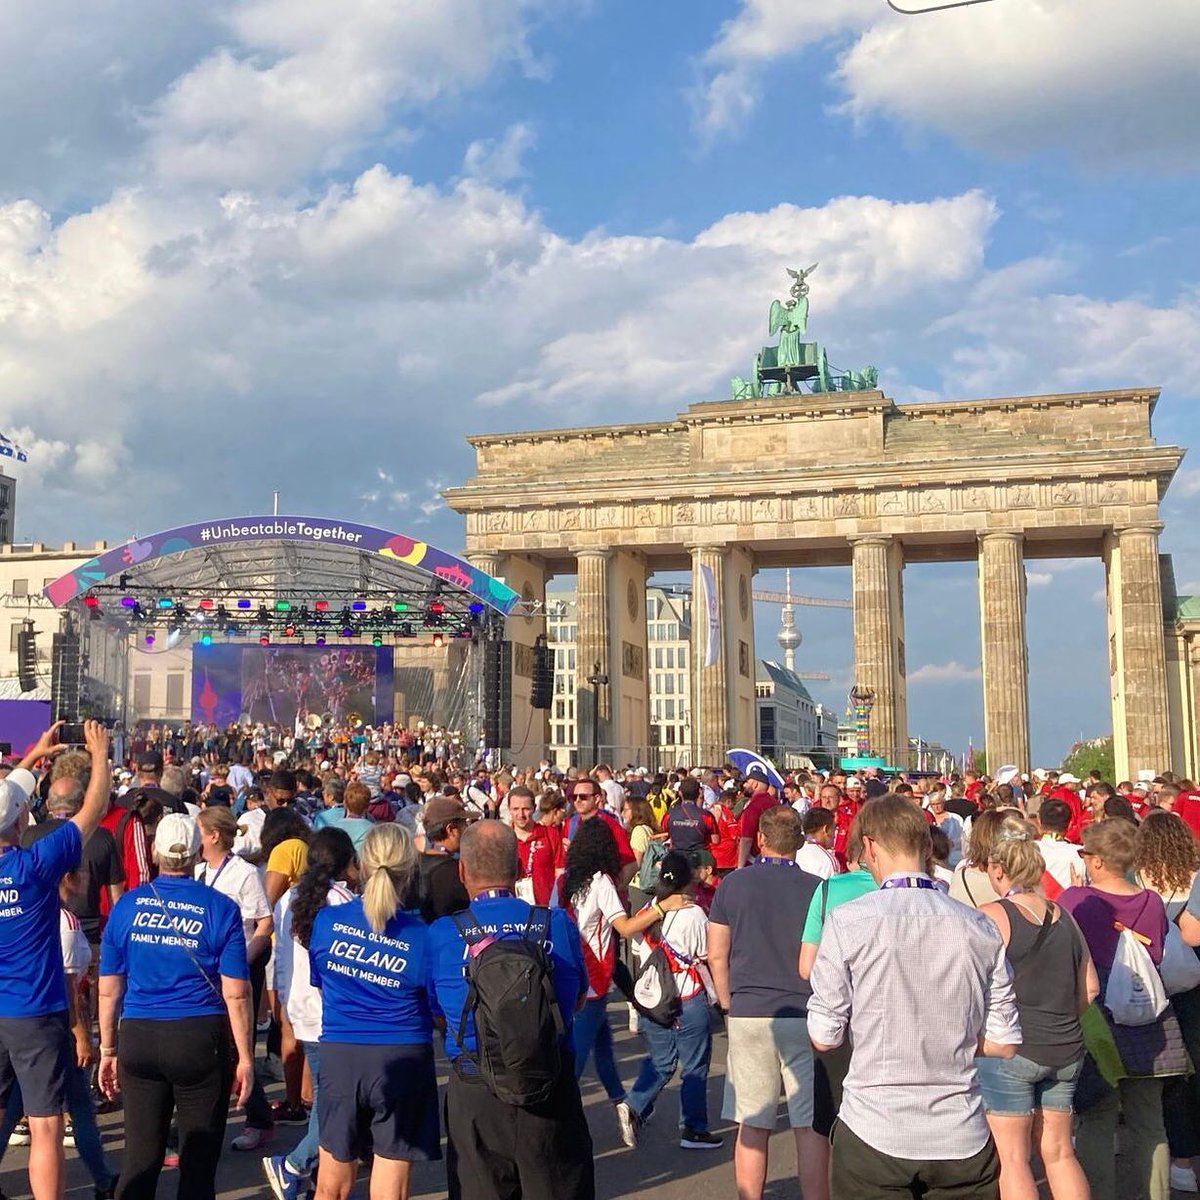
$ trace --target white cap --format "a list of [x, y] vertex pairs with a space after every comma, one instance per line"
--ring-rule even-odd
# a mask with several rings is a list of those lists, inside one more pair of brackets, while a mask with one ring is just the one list
[[1020, 775], [1019, 767], [1015, 765], [1005, 765], [998, 768], [995, 774], [995, 782], [999, 785], [1009, 784]]
[[863, 780], [856, 775], [850, 775], [846, 781], [846, 788], [860, 788], [864, 786]]
[[1077, 784], [1081, 782], [1080, 778], [1073, 774], [1068, 772], [1064, 772], [1059, 775], [1058, 782], [1062, 784], [1076, 783]]
[[1144, 780], [1140, 780], [1133, 784], [1133, 791], [1144, 793], [1148, 793], [1152, 787], [1152, 783]]
[[191, 816], [177, 813], [168, 813], [162, 817], [156, 829], [154, 839], [154, 849], [161, 856], [177, 858], [194, 855], [199, 851], [201, 844], [200, 832], [196, 821]]
[[27, 770], [16, 767], [7, 777], [0, 781], [0, 832], [9, 829], [19, 817], [23, 805], [26, 804], [37, 783], [35, 776]]

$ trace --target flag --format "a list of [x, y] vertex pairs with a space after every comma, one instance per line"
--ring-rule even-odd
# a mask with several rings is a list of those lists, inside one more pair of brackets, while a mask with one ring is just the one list
[[27, 462], [27, 454], [21, 447], [2, 434], [0, 434], [0, 456], [12, 458], [19, 462]]
[[721, 635], [719, 601], [717, 594], [714, 574], [711, 567], [702, 563], [699, 568], [699, 576], [707, 627], [703, 664], [705, 668], [714, 666], [718, 660]]

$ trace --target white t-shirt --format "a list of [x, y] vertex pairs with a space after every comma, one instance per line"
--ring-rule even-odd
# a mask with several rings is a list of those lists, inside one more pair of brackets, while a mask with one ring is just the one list
[[[292, 936], [291, 905], [295, 888], [288, 890], [275, 906], [274, 914], [276, 933], [271, 973], [267, 982], [278, 994], [292, 1023], [297, 1041], [319, 1042], [322, 1028], [322, 1002], [320, 990], [312, 986], [308, 950]], [[344, 882], [332, 884], [327, 894], [327, 905], [340, 905], [352, 900], [352, 894]]]
[[[694, 960], [706, 960], [708, 917], [698, 905], [690, 904], [681, 909], [669, 911], [661, 923], [660, 930], [653, 936], [662, 938], [678, 954]], [[689, 969], [687, 965], [681, 963], [672, 969], [681, 1000], [687, 1000], [705, 989], [702, 973], [696, 969]], [[633, 940], [633, 948], [640, 965], [648, 958], [652, 950], [640, 933]]]
[[242, 918], [244, 935], [249, 940], [258, 921], [271, 915], [271, 908], [258, 869], [243, 858], [231, 853], [217, 869], [201, 861], [195, 868], [195, 879], [210, 886], [237, 903]]
[[238, 833], [235, 839], [233, 849], [236, 856], [251, 857], [261, 851], [261, 833], [266, 815], [266, 808], [259, 808], [245, 811], [238, 819]]
[[625, 798], [625, 788], [613, 778], [601, 781], [600, 785], [605, 797], [605, 807], [614, 815], [619, 817]]
[[802, 869], [822, 879], [827, 879], [841, 871], [835, 855], [816, 842], [806, 841], [796, 853], [795, 861]]
[[[612, 922], [615, 918], [622, 918], [628, 915], [613, 882], [607, 875], [597, 872], [593, 876], [585, 894], [581, 897], [572, 901], [580, 934], [581, 940], [599, 960], [605, 961], [611, 950], [614, 934]], [[598, 994], [589, 986], [588, 999], [598, 999]]]
[[60, 907], [60, 941], [64, 972], [68, 975], [83, 975], [89, 970], [92, 954], [91, 948], [76, 916], [68, 910]]
[[946, 812], [941, 821], [936, 823], [948, 837], [950, 844], [950, 850], [947, 861], [951, 868], [956, 867], [962, 857], [965, 827], [965, 820], [959, 815], [952, 812]]
[[1036, 844], [1041, 853], [1048, 872], [1062, 888], [1074, 886], [1071, 877], [1071, 868], [1074, 868], [1080, 880], [1085, 879], [1086, 871], [1084, 861], [1080, 855], [1081, 847], [1063, 840], [1043, 836]]

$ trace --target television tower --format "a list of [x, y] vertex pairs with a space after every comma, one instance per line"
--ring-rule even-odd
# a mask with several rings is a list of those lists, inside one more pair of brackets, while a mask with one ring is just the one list
[[802, 641], [802, 635], [795, 626], [794, 609], [791, 598], [790, 569], [786, 572], [785, 601], [781, 610], [781, 627], [777, 635], [778, 644], [784, 650], [785, 666], [788, 671], [795, 672], [795, 651]]

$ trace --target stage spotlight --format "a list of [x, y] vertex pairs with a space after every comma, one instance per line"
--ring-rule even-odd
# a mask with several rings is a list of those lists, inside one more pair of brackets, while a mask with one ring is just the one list
[[476, 615], [481, 615], [484, 611], [484, 604], [477, 602], [475, 602], [469, 605], [469, 613]]
[[259, 645], [266, 646], [270, 644], [270, 639], [268, 635], [264, 634], [259, 638]]
[[155, 636], [152, 632], [145, 635], [145, 644], [148, 646], [152, 646], [155, 642]]
[[99, 598], [93, 594], [89, 593], [84, 596], [83, 604], [90, 609], [98, 609], [100, 605]]
[[383, 645], [383, 637], [377, 634], [372, 638], [372, 645], [375, 647], [379, 647]]
[[323, 646], [326, 644], [326, 640], [324, 636], [319, 635], [315, 639], [315, 644], [318, 646]]
[[236, 603], [236, 608], [243, 610], [249, 610], [252, 606], [252, 600], [245, 598], [239, 598]]
[[398, 612], [400, 613], [407, 612], [409, 606], [404, 602], [395, 602], [392, 607], [394, 612]]
[[125, 595], [120, 602], [121, 606], [128, 609], [140, 609], [140, 602], [133, 596]]
[[206, 632], [200, 636], [200, 644], [206, 646], [212, 646], [212, 633]]
[[436, 616], [440, 616], [444, 614], [445, 610], [445, 605], [440, 601], [435, 601], [430, 604], [429, 609], [430, 613]]
[[439, 632], [433, 634], [432, 642], [433, 648], [442, 648], [445, 643], [444, 635]]
[[352, 602], [351, 609], [356, 612], [363, 612], [367, 610], [367, 603], [362, 600], [357, 600]]
[[341, 629], [341, 636], [344, 638], [352, 638], [357, 635], [355, 631], [351, 626], [346, 626]]
[[291, 608], [290, 602], [284, 599], [276, 601], [275, 610], [279, 612], [288, 612]]
[[166, 610], [173, 608], [176, 604], [171, 598], [163, 597], [157, 600], [157, 606], [159, 609]]
[[197, 607], [201, 610], [206, 611], [212, 610], [215, 606], [214, 600], [210, 598], [199, 599]]
[[319, 599], [314, 602], [314, 610], [322, 613], [328, 611], [329, 607], [329, 604], [327, 600]]
[[234, 637], [239, 635], [239, 628], [235, 625], [230, 625], [226, 626], [225, 633], [227, 637]]
[[291, 638], [296, 636], [296, 627], [293, 625], [287, 625], [284, 630], [284, 636]]

